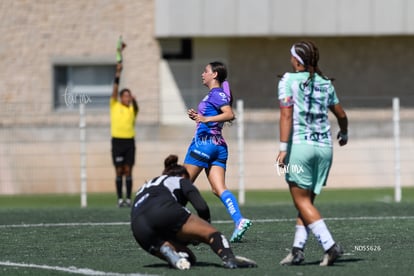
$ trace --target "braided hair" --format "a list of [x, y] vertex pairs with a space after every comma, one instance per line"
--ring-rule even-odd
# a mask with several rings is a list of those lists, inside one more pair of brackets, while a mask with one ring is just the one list
[[292, 48], [295, 52], [300, 58], [300, 62], [305, 68], [305, 70], [309, 72], [309, 76], [307, 80], [304, 85], [306, 87], [313, 83], [315, 73], [319, 75], [324, 79], [333, 81], [334, 80], [325, 76], [320, 69], [318, 65], [319, 57], [319, 51], [315, 44], [311, 41], [300, 41], [302, 42], [295, 43]]
[[[309, 72], [309, 76], [307, 80], [302, 84], [303, 88], [310, 87], [310, 94], [306, 96], [311, 98], [314, 90], [314, 82], [315, 74], [317, 74], [324, 79], [333, 81], [334, 80], [325, 76], [320, 69], [318, 65], [319, 57], [319, 50], [313, 42], [309, 41], [303, 41], [296, 43], [292, 46], [291, 52], [293, 56], [297, 59], [299, 63], [303, 65], [305, 69], [305, 71]], [[313, 123], [313, 114], [310, 112], [312, 104], [312, 100], [308, 100], [308, 111], [305, 116], [305, 120], [309, 123]]]

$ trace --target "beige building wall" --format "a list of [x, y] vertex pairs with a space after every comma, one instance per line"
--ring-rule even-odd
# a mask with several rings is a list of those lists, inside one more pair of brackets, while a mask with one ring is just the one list
[[[149, 0], [104, 1], [100, 0], [46, 1], [0, 0], [0, 59], [3, 65], [0, 74], [0, 194], [31, 193], [70, 193], [79, 192], [80, 183], [79, 130], [79, 112], [77, 106], [68, 110], [54, 108], [54, 84], [53, 65], [59, 63], [96, 65], [103, 64], [116, 64], [115, 53], [118, 38], [121, 34], [127, 44], [124, 55], [124, 68], [121, 80], [121, 86], [130, 88], [140, 103], [139, 124], [153, 124], [159, 121], [159, 69], [160, 51], [158, 42], [154, 37], [154, 2]], [[110, 152], [109, 107], [93, 108], [86, 107], [87, 136], [89, 192], [111, 191], [113, 187], [113, 169]], [[90, 127], [95, 125], [99, 127], [99, 132]], [[97, 179], [94, 186], [92, 179]]]
[[[154, 1], [144, 0], [140, 1], [130, 0], [117, 1], [83, 0], [66, 1], [62, 0], [52, 1], [41, 0], [37, 1], [5, 0], [0, 2], [0, 58], [4, 67], [0, 72], [0, 101], [5, 108], [0, 109], [0, 125], [8, 124], [36, 122], [41, 123], [54, 123], [64, 121], [72, 121], [73, 114], [69, 112], [63, 113], [53, 109], [53, 65], [56, 60], [76, 61], [80, 63], [98, 63], [104, 61], [111, 61], [115, 64], [115, 50], [118, 37], [122, 35], [127, 44], [124, 56], [124, 69], [121, 85], [131, 88], [141, 103], [140, 121], [153, 122], [158, 121], [158, 62], [160, 57], [158, 44], [154, 36]], [[99, 109], [91, 120], [100, 121], [108, 112], [105, 108], [101, 113]], [[13, 112], [17, 116], [1, 116]], [[20, 116], [25, 116], [23, 122]]]

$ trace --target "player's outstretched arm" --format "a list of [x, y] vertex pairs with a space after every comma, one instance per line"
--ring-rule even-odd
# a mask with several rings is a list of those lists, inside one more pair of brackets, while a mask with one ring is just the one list
[[336, 116], [337, 120], [340, 130], [337, 136], [337, 138], [339, 141], [340, 146], [346, 145], [348, 140], [348, 121], [347, 116], [341, 105], [339, 103], [329, 107], [332, 113]]
[[210, 223], [211, 220], [210, 211], [206, 201], [204, 200], [199, 191], [196, 187], [190, 180], [184, 178], [180, 180], [180, 185], [185, 196], [192, 205], [197, 212], [198, 216], [206, 221]]
[[113, 86], [112, 97], [115, 101], [116, 100], [118, 99], [118, 93], [120, 78], [122, 70], [122, 63], [117, 63], [116, 69], [114, 82]]

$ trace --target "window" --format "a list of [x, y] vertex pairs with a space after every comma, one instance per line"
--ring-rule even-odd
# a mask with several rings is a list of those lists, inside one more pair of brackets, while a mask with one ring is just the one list
[[191, 60], [193, 55], [192, 50], [192, 40], [190, 39], [177, 39], [174, 38], [170, 39], [164, 39], [160, 40], [160, 43], [162, 51], [162, 55], [164, 59], [171, 60]]
[[71, 109], [75, 108], [82, 102], [88, 105], [88, 107], [107, 107], [112, 93], [112, 87], [115, 71], [115, 64], [106, 64], [102, 65], [55, 65], [53, 69], [54, 73], [54, 105], [55, 109]]

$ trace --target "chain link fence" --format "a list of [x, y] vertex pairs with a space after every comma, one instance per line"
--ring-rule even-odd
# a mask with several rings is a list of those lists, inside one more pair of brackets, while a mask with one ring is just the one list
[[[69, 111], [53, 111], [45, 115], [36, 115], [36, 111], [51, 108], [47, 104], [37, 103], [33, 105], [24, 103], [31, 108], [22, 108], [21, 104], [2, 103], [3, 108], [7, 111], [1, 120], [0, 143], [0, 194], [62, 193], [80, 193], [81, 171], [79, 112], [77, 107]], [[380, 108], [352, 108], [351, 104], [345, 106], [349, 119], [349, 143], [344, 147], [334, 146], [334, 160], [327, 187], [344, 187], [348, 188], [367, 187], [394, 187], [395, 172], [392, 103], [391, 99], [377, 99]], [[244, 110], [244, 184], [246, 189], [287, 189], [283, 176], [279, 176], [274, 166], [277, 153], [279, 132], [278, 127], [279, 111], [277, 105], [273, 110]], [[190, 120], [186, 123], [168, 125], [141, 123], [138, 115], [136, 126], [136, 164], [133, 170], [134, 184], [135, 188], [161, 172], [164, 158], [171, 153], [178, 154], [182, 163], [196, 126]], [[111, 157], [109, 108], [91, 109], [86, 104], [86, 162], [87, 192], [115, 192], [114, 178], [115, 174]], [[400, 121], [401, 179], [402, 186], [414, 186], [414, 173], [412, 169], [414, 162], [414, 109], [404, 107], [404, 99], [401, 99]], [[237, 133], [237, 123], [224, 128], [224, 134], [229, 146], [229, 155], [226, 184], [232, 189], [237, 189], [239, 181], [239, 167]], [[210, 189], [205, 176], [201, 174], [195, 184], [202, 189]], [[331, 116], [333, 134], [339, 131], [335, 119]], [[145, 108], [146, 102], [141, 100], [140, 107]], [[178, 116], [186, 117], [185, 109]]]

